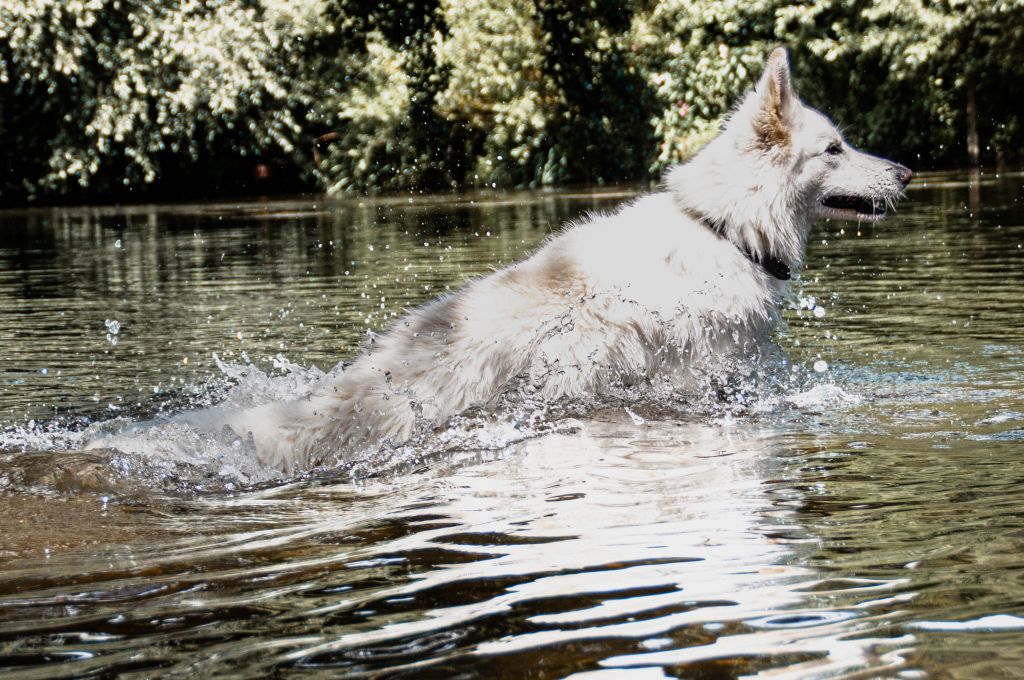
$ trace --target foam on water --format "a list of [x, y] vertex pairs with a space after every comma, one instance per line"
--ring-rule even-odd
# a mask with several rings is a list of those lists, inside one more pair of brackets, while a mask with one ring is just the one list
[[[0, 451], [37, 452], [90, 452], [89, 465], [105, 464], [115, 478], [156, 483], [159, 488], [179, 491], [232, 488], [284, 481], [289, 476], [260, 462], [251, 438], [241, 436], [226, 424], [234, 413], [262, 406], [300, 402], [325, 381], [334, 379], [344, 370], [341, 364], [326, 373], [314, 366], [304, 367], [277, 354], [265, 371], [244, 355], [238, 364], [213, 357], [223, 379], [178, 405], [141, 420], [125, 416], [92, 422], [61, 420], [28, 423], [0, 431]], [[336, 457], [326, 472], [355, 479], [390, 475], [421, 468], [462, 453], [501, 450], [525, 439], [574, 431], [582, 420], [605, 408], [625, 413], [637, 428], [651, 419], [714, 421], [723, 418], [784, 418], [790, 410], [809, 411], [858, 403], [860, 398], [847, 392], [812, 367], [793, 367], [776, 347], [763, 358], [725, 376], [711, 374], [698, 394], [680, 395], [665, 381], [618, 387], [602, 397], [551, 404], [534, 399], [526, 389], [509, 388], [489, 404], [471, 410], [444, 423], [422, 422], [411, 440], [400, 446], [381, 446]]]
[[81, 448], [84, 442], [84, 432], [80, 427], [76, 429], [74, 425], [63, 419], [54, 420], [40, 423], [35, 420], [31, 420], [24, 424], [9, 426], [0, 431], [0, 450], [17, 451], [43, 451], [70, 450]]

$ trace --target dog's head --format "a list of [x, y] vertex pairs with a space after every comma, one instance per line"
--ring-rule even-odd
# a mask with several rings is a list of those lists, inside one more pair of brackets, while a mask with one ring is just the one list
[[766, 67], [755, 88], [741, 101], [719, 134], [690, 161], [671, 170], [665, 183], [684, 212], [698, 215], [756, 259], [777, 258], [790, 267], [800, 264], [812, 222], [820, 219], [876, 220], [884, 216], [886, 208], [901, 196], [913, 173], [900, 164], [861, 152], [846, 142], [839, 131], [823, 114], [800, 102], [792, 85], [787, 51], [779, 48], [771, 53]]
[[786, 49], [778, 48], [771, 53], [766, 68], [746, 106], [748, 117], [736, 116], [729, 125], [748, 125], [752, 145], [760, 151], [769, 162], [784, 167], [793, 179], [791, 187], [799, 201], [811, 210], [811, 219], [826, 218], [874, 221], [884, 216], [887, 208], [900, 198], [913, 175], [909, 169], [897, 163], [859, 151], [848, 143], [833, 123], [821, 113], [801, 102], [793, 89]]

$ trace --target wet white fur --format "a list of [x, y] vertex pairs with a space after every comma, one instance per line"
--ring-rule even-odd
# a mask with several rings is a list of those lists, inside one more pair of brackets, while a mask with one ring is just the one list
[[457, 292], [414, 311], [370, 345], [344, 373], [307, 400], [285, 405], [273, 404], [235, 415], [229, 422], [237, 434], [251, 433], [260, 456], [268, 463], [290, 470], [331, 453], [386, 438], [399, 443], [411, 435], [417, 419], [440, 423], [470, 406], [491, 400], [512, 378], [522, 375], [536, 397], [548, 400], [598, 393], [613, 383], [638, 383], [658, 372], [674, 372], [682, 388], [688, 378], [687, 366], [733, 352], [753, 351], [773, 320], [782, 286], [741, 254], [736, 247], [677, 210], [669, 193], [647, 195], [614, 212], [567, 228], [527, 260], [470, 283]]
[[[439, 423], [471, 406], [486, 403], [515, 381], [546, 400], [600, 393], [613, 385], [638, 383], [663, 375], [683, 389], [693, 385], [693, 371], [717, 362], [724, 364], [756, 351], [773, 322], [787, 282], [777, 280], [743, 254], [738, 245], [758, 255], [773, 255], [795, 268], [800, 265], [812, 221], [823, 216], [850, 217], [821, 207], [822, 198], [832, 193], [854, 194], [890, 202], [902, 192], [892, 163], [857, 152], [844, 142], [842, 158], [822, 151], [841, 136], [823, 115], [802, 105], [791, 89], [786, 52], [776, 49], [757, 87], [742, 101], [718, 137], [688, 163], [670, 171], [662, 191], [642, 196], [609, 214], [593, 216], [562, 230], [528, 259], [473, 282], [408, 314], [368, 347], [343, 373], [319, 386], [309, 398], [232, 413], [194, 415], [187, 420], [206, 423], [222, 418], [240, 437], [250, 438], [263, 462], [289, 472], [344, 456], [345, 452], [385, 440], [398, 444], [411, 436], [419, 423]], [[790, 143], [767, 146], [753, 122], [766, 111], [775, 111], [788, 129]], [[691, 214], [700, 214], [721, 228], [721, 236]]]

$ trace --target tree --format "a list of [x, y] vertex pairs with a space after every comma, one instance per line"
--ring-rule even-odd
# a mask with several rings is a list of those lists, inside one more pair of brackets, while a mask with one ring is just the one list
[[[1024, 0], [825, 0], [809, 7], [793, 4], [780, 14], [787, 34], [806, 46], [818, 62], [808, 74], [819, 82], [833, 82], [830, 94], [840, 96], [841, 109], [852, 118], [858, 111], [865, 112], [868, 147], [895, 149], [897, 155], [927, 154], [920, 160], [934, 164], [956, 164], [1019, 155], [1020, 129], [1017, 102], [1022, 94], [1021, 68], [1024, 58]], [[849, 82], [825, 77], [825, 73], [837, 71], [850, 74]], [[990, 141], [982, 146], [980, 136]]]
[[480, 185], [541, 185], [555, 183], [557, 164], [550, 137], [550, 122], [564, 102], [561, 92], [545, 71], [545, 36], [533, 0], [484, 0], [475, 4], [448, 0], [442, 3], [447, 32], [438, 43], [438, 59], [448, 74], [447, 86], [436, 99], [439, 114], [452, 124], [469, 132], [472, 169], [465, 182]]
[[647, 11], [638, 13], [631, 26], [631, 39], [636, 47], [640, 69], [645, 74], [658, 99], [654, 115], [654, 129], [659, 144], [650, 171], [656, 175], [667, 165], [685, 160], [716, 133], [720, 122], [744, 91], [753, 85], [770, 49], [782, 42], [776, 34], [775, 15], [780, 2], [771, 0], [665, 0], [653, 3]]
[[446, 89], [448, 78], [445, 65], [438, 60], [437, 46], [447, 31], [440, 5], [436, 1], [332, 0], [325, 15], [342, 33], [352, 55], [343, 63], [345, 87], [335, 90], [333, 99], [320, 107], [321, 123], [332, 128], [333, 143], [327, 159], [320, 164], [321, 178], [330, 191], [363, 190], [371, 188], [432, 190], [460, 186], [468, 170], [467, 133], [439, 115], [436, 104], [438, 96]]
[[299, 113], [308, 106], [312, 89], [297, 80], [288, 68], [308, 29], [293, 12], [281, 15], [283, 5], [229, 0], [28, 0], [0, 4], [0, 145], [18, 152], [9, 156], [0, 188], [0, 199], [46, 192], [70, 196], [142, 189], [159, 183], [165, 188], [209, 181], [231, 185], [248, 158], [295, 155], [304, 124]]
[[277, 189], [318, 188], [333, 191], [450, 189], [469, 185], [516, 186], [649, 179], [703, 145], [752, 81], [772, 46], [790, 45], [800, 95], [847, 127], [852, 142], [921, 167], [1020, 160], [1024, 131], [1017, 105], [1024, 93], [1024, 0], [475, 0], [0, 0], [0, 146], [0, 202], [19, 202], [31, 197], [107, 200], [157, 193], [179, 196], [252, 191], [254, 167], [271, 169]]

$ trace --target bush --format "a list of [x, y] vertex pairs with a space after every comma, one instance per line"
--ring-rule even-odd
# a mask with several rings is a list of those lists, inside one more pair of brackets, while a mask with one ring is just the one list
[[[690, 155], [710, 137], [739, 95], [753, 83], [771, 46], [790, 44], [801, 96], [847, 126], [854, 142], [921, 167], [1020, 160], [1024, 131], [1016, 103], [1023, 90], [1024, 0], [826, 0], [810, 3], [799, 0], [477, 0], [22, 0], [0, 3], [0, 143], [7, 152], [0, 166], [0, 201], [19, 202], [28, 198], [109, 200], [151, 192], [175, 195], [300, 188], [342, 191], [448, 189], [466, 186], [522, 186], [649, 179]], [[252, 177], [257, 167], [274, 180], [257, 186]]]
[[294, 155], [303, 133], [302, 110], [308, 108], [313, 85], [301, 82], [290, 67], [294, 55], [303, 53], [302, 39], [308, 29], [295, 15], [274, 11], [284, 6], [240, 0], [21, 0], [0, 5], [0, 144], [9, 151], [0, 191], [2, 198], [32, 195], [91, 196], [155, 185], [180, 185], [212, 178], [229, 186], [246, 159]]

